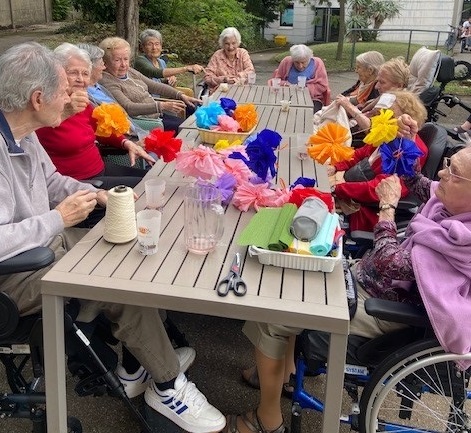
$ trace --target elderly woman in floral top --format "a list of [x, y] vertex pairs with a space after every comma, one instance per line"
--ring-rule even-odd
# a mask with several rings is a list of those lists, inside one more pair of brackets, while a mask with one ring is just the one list
[[210, 94], [222, 83], [234, 84], [246, 80], [249, 73], [255, 71], [248, 52], [244, 49], [240, 48], [241, 40], [241, 36], [238, 30], [233, 27], [228, 27], [222, 31], [219, 37], [219, 43], [220, 49], [213, 54], [205, 70], [204, 82], [209, 86]]
[[[398, 177], [394, 175], [382, 180], [375, 190], [380, 200], [379, 220], [374, 229], [374, 249], [351, 269], [358, 291], [358, 304], [356, 313], [350, 324], [350, 336], [372, 338], [402, 326], [377, 319], [365, 313], [364, 302], [368, 297], [373, 297], [424, 305], [438, 340], [446, 351], [457, 353], [471, 352], [471, 335], [463, 330], [471, 329], [471, 267], [469, 263], [471, 244], [471, 148], [465, 148], [450, 158], [445, 158], [443, 168], [439, 173], [440, 182], [433, 182], [420, 174], [404, 179], [410, 189], [425, 202], [421, 210], [412, 220], [407, 230], [405, 242], [400, 243], [396, 238], [395, 211], [401, 195], [401, 185]], [[257, 409], [241, 416], [231, 416], [228, 420], [227, 431], [243, 433], [254, 431], [277, 433], [285, 433], [280, 403], [283, 381], [288, 358], [287, 348], [289, 339], [302, 330], [278, 325], [250, 322], [244, 325], [244, 332], [255, 346], [255, 355], [261, 392], [259, 405]], [[327, 353], [328, 335], [319, 332], [311, 334], [310, 340], [321, 353]], [[404, 116], [401, 131], [409, 130], [407, 136], [418, 128], [412, 118]], [[349, 350], [349, 355], [356, 352]]]

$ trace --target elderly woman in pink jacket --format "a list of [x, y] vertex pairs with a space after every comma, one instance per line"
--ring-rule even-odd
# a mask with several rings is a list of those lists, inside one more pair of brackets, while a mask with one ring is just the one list
[[290, 47], [290, 56], [285, 57], [280, 63], [278, 68], [274, 71], [273, 78], [281, 78], [281, 85], [285, 85], [298, 84], [298, 77], [306, 77], [306, 86], [309, 90], [315, 108], [320, 109], [322, 105], [326, 105], [330, 103], [330, 90], [325, 65], [321, 59], [313, 56], [313, 51], [306, 45], [301, 44]]

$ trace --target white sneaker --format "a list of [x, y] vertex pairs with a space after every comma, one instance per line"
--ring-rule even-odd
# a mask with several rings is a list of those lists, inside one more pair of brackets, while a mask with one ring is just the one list
[[149, 386], [146, 390], [144, 396], [146, 404], [172, 421], [184, 430], [193, 433], [208, 433], [221, 431], [225, 426], [226, 420], [223, 414], [209, 403], [206, 398], [197, 388], [193, 382], [187, 380], [184, 374], [180, 373], [175, 381], [175, 389], [168, 389], [161, 392], [151, 380]]
[[[119, 363], [115, 372], [123, 385], [126, 393], [129, 398], [133, 398], [145, 392], [151, 377], [141, 365], [138, 370], [138, 371], [131, 375], [127, 373], [127, 372], [121, 364]], [[194, 361], [196, 356], [196, 351], [190, 347], [183, 347], [175, 349], [175, 351], [178, 358], [181, 372], [183, 373], [187, 371]]]

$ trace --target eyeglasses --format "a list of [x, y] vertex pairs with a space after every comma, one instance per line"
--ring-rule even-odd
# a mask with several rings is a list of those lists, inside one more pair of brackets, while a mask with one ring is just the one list
[[67, 77], [68, 76], [75, 78], [81, 77], [88, 78], [90, 77], [90, 71], [88, 70], [81, 70], [83, 71], [77, 70], [66, 70]]
[[442, 176], [447, 180], [452, 176], [459, 179], [469, 181], [471, 181], [471, 179], [460, 176], [453, 173], [451, 169], [451, 159], [448, 157], [444, 157], [443, 162], [442, 169], [446, 171], [446, 176]]

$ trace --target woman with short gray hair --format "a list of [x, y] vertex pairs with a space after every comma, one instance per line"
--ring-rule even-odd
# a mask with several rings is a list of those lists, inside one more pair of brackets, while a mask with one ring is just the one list
[[301, 44], [290, 47], [290, 56], [285, 57], [280, 63], [278, 67], [273, 74], [273, 78], [281, 78], [281, 86], [297, 85], [299, 77], [304, 77], [314, 105], [315, 111], [319, 110], [322, 106], [330, 103], [330, 90], [325, 66], [323, 61], [319, 58], [313, 56], [313, 51], [305, 45]]
[[246, 81], [249, 73], [255, 71], [249, 54], [246, 49], [240, 48], [241, 38], [239, 31], [233, 27], [228, 27], [222, 31], [219, 37], [219, 43], [220, 49], [213, 54], [205, 70], [205, 74], [204, 81], [208, 86], [211, 94], [221, 83], [227, 83], [231, 84], [242, 83]]
[[[172, 68], [168, 68], [165, 60], [161, 58], [163, 45], [161, 32], [153, 29], [146, 29], [140, 33], [139, 40], [139, 47], [142, 54], [138, 55], [134, 62], [134, 68], [146, 76], [156, 81], [165, 83], [175, 87], [177, 82], [176, 76], [188, 72], [195, 74], [201, 73], [204, 69], [201, 65], [195, 64]], [[182, 91], [189, 96], [194, 96], [193, 91], [188, 88], [177, 88], [177, 90]]]

